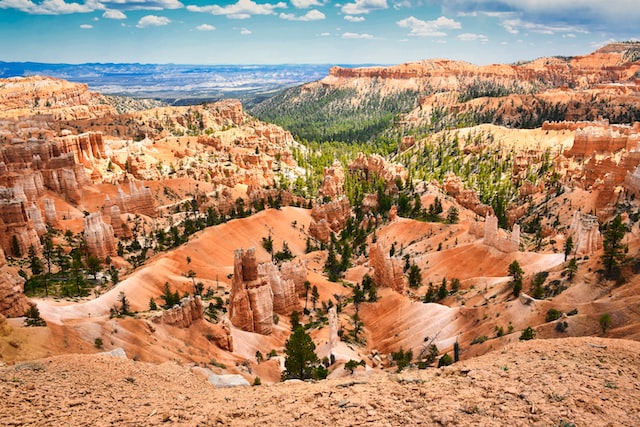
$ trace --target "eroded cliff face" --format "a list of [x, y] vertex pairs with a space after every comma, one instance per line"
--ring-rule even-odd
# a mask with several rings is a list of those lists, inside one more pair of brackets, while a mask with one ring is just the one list
[[332, 233], [337, 233], [343, 229], [351, 213], [349, 202], [347, 198], [343, 196], [339, 199], [328, 202], [329, 203], [318, 204], [314, 206], [311, 213], [313, 220], [309, 226], [309, 232], [311, 236], [322, 242], [328, 243]]
[[97, 93], [89, 92], [87, 84], [72, 83], [64, 80], [39, 76], [7, 78], [0, 87], [0, 117], [16, 118], [41, 114], [51, 115], [54, 120], [65, 120], [97, 117], [116, 113], [115, 108], [109, 105], [105, 97]]
[[24, 280], [15, 270], [7, 266], [4, 251], [0, 247], [0, 314], [9, 317], [14, 317], [23, 316], [25, 312], [29, 307], [28, 301], [23, 292]]
[[41, 245], [37, 230], [33, 220], [29, 217], [28, 212], [30, 206], [22, 189], [19, 186], [15, 188], [10, 188], [0, 187], [0, 228], [2, 231], [0, 234], [0, 247], [6, 253], [16, 257], [21, 257], [26, 255], [32, 246], [35, 250], [37, 254], [41, 253]]
[[294, 310], [300, 310], [298, 295], [304, 294], [304, 283], [307, 279], [305, 263], [300, 261], [283, 263], [281, 267], [271, 263], [258, 264], [255, 257], [255, 248], [236, 250], [234, 260], [234, 271], [229, 309], [231, 324], [243, 330], [268, 335], [273, 331], [273, 317], [274, 313], [286, 316], [290, 315]]
[[115, 256], [117, 245], [115, 240], [114, 233], [112, 226], [104, 222], [102, 216], [99, 212], [96, 212], [84, 217], [84, 236], [87, 247], [87, 251], [92, 255], [102, 260], [103, 260], [108, 256]]
[[605, 46], [589, 55], [565, 58], [555, 57], [543, 58], [522, 64], [510, 65], [497, 64], [482, 66], [477, 66], [466, 62], [441, 59], [427, 60], [388, 67], [348, 68], [332, 67], [327, 78], [320, 81], [323, 85], [339, 85], [344, 79], [375, 79], [400, 80], [411, 82], [418, 87], [429, 85], [440, 90], [457, 90], [467, 79], [490, 79], [495, 81], [516, 82], [533, 87], [539, 86], [542, 81], [551, 86], [570, 86], [582, 89], [614, 81], [628, 81], [633, 79], [640, 67], [637, 62], [630, 62], [629, 52], [638, 48], [632, 44], [616, 43]]
[[459, 204], [481, 216], [487, 216], [495, 214], [491, 206], [482, 203], [477, 193], [470, 189], [466, 189], [461, 179], [453, 174], [448, 174], [445, 178], [443, 183], [444, 191], [448, 194], [454, 197]]
[[403, 272], [401, 260], [389, 257], [380, 244], [374, 243], [370, 245], [369, 258], [369, 262], [374, 271], [373, 279], [377, 286], [390, 288], [402, 294], [406, 287], [405, 278]]

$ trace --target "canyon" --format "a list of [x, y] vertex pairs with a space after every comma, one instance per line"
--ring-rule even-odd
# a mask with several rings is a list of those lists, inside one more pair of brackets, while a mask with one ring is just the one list
[[[153, 425], [167, 419], [232, 424], [233, 417], [253, 420], [241, 395], [208, 391], [202, 375], [241, 375], [247, 382], [264, 384], [264, 396], [254, 387], [246, 395], [283, 403], [284, 394], [305, 390], [305, 402], [285, 401], [297, 408], [319, 406], [311, 393], [327, 398], [337, 391], [349, 404], [321, 405], [326, 416], [338, 416], [333, 409], [349, 406], [375, 424], [396, 399], [384, 398], [377, 408], [363, 402], [356, 393], [388, 395], [387, 390], [407, 390], [441, 403], [424, 385], [433, 382], [454, 393], [460, 401], [445, 411], [429, 413], [434, 424], [514, 423], [517, 415], [483, 396], [477, 412], [471, 405], [473, 392], [453, 385], [462, 381], [470, 387], [490, 387], [527, 413], [518, 422], [555, 424], [561, 415], [576, 422], [601, 423], [601, 404], [579, 390], [606, 387], [615, 408], [630, 408], [631, 398], [637, 395], [632, 352], [640, 338], [638, 251], [640, 251], [640, 126], [635, 116], [640, 105], [638, 47], [634, 44], [611, 44], [583, 58], [544, 58], [516, 65], [481, 66], [440, 59], [388, 67], [349, 69], [334, 66], [328, 76], [291, 92], [305, 97], [319, 90], [357, 88], [358, 97], [416, 90], [415, 104], [392, 123], [398, 144], [386, 156], [360, 145], [364, 152], [335, 151], [331, 156], [302, 141], [284, 128], [249, 116], [237, 99], [183, 107], [152, 106], [132, 101], [130, 109], [121, 113], [108, 98], [88, 90], [88, 86], [45, 77], [7, 79], [0, 85], [0, 371], [21, 380], [14, 385], [2, 383], [12, 403], [28, 384], [31, 395], [44, 389], [69, 400], [65, 364], [78, 364], [78, 378], [93, 364], [128, 372], [117, 390], [148, 386], [145, 377], [161, 377], [160, 388], [169, 390], [182, 379], [180, 395], [195, 403], [184, 411], [145, 409]], [[296, 318], [312, 341], [330, 379], [313, 384], [280, 383]], [[573, 357], [589, 363], [589, 373], [579, 369], [582, 389], [578, 390], [564, 381], [553, 380], [568, 399], [554, 408], [547, 383], [537, 378], [566, 378]], [[610, 227], [616, 217], [623, 223], [614, 277], [608, 275], [603, 260], [611, 245]], [[232, 403], [206, 415], [196, 404], [204, 396]], [[505, 87], [508, 93], [464, 97], [484, 84]], [[47, 326], [25, 327], [25, 317], [31, 303]], [[455, 355], [462, 361], [439, 370], [432, 366], [445, 355]], [[411, 370], [401, 372], [397, 352], [411, 351]], [[265, 402], [263, 421], [286, 422]], [[520, 266], [523, 289], [516, 294], [512, 266]], [[491, 114], [492, 120], [468, 123], [446, 121]], [[536, 389], [524, 390], [521, 379], [536, 374]], [[615, 350], [621, 356], [614, 361], [594, 366]], [[128, 360], [116, 360], [96, 353], [117, 352]], [[416, 413], [393, 422], [412, 423], [419, 419]], [[34, 421], [25, 414], [8, 415], [12, 420]], [[520, 337], [530, 328], [536, 339], [526, 342]], [[638, 418], [633, 410], [624, 415], [630, 423]], [[432, 344], [438, 357], [426, 362]], [[352, 373], [345, 365], [362, 361]]]

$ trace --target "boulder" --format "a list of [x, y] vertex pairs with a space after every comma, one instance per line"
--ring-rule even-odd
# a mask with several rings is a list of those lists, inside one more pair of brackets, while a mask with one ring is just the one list
[[215, 386], [217, 388], [226, 388], [244, 386], [250, 386], [249, 382], [243, 377], [241, 375], [233, 374], [220, 375], [216, 374], [211, 374], [208, 379], [208, 382]]

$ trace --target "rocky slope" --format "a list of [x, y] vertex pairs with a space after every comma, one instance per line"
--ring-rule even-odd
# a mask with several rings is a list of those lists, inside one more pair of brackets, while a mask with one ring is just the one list
[[324, 426], [329, 422], [338, 426], [370, 424], [395, 426], [425, 424], [429, 425], [486, 426], [521, 425], [535, 426], [566, 425], [637, 425], [640, 421], [637, 402], [640, 397], [638, 377], [640, 345], [633, 341], [579, 338], [575, 339], [533, 341], [511, 345], [507, 348], [442, 369], [412, 370], [396, 374], [367, 374], [358, 367], [353, 377], [310, 383], [289, 382], [268, 386], [246, 387], [241, 390], [214, 388], [202, 374], [204, 370], [170, 362], [158, 366], [106, 356], [72, 355], [33, 361], [0, 368], [0, 389], [4, 398], [0, 413], [6, 425], [95, 425], [128, 424], [163, 425], [167, 424], [248, 426], [256, 423], [297, 426]]

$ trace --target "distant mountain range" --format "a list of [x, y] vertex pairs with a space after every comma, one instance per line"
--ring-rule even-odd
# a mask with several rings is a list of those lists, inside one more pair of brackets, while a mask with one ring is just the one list
[[190, 104], [227, 98], [239, 98], [249, 104], [271, 96], [281, 89], [317, 80], [326, 76], [332, 64], [312, 65], [204, 65], [92, 63], [78, 64], [54, 64], [27, 62], [0, 62], [0, 78], [37, 75], [45, 75], [88, 84], [90, 90], [112, 95], [121, 95], [139, 98], [153, 98], [177, 105]]

